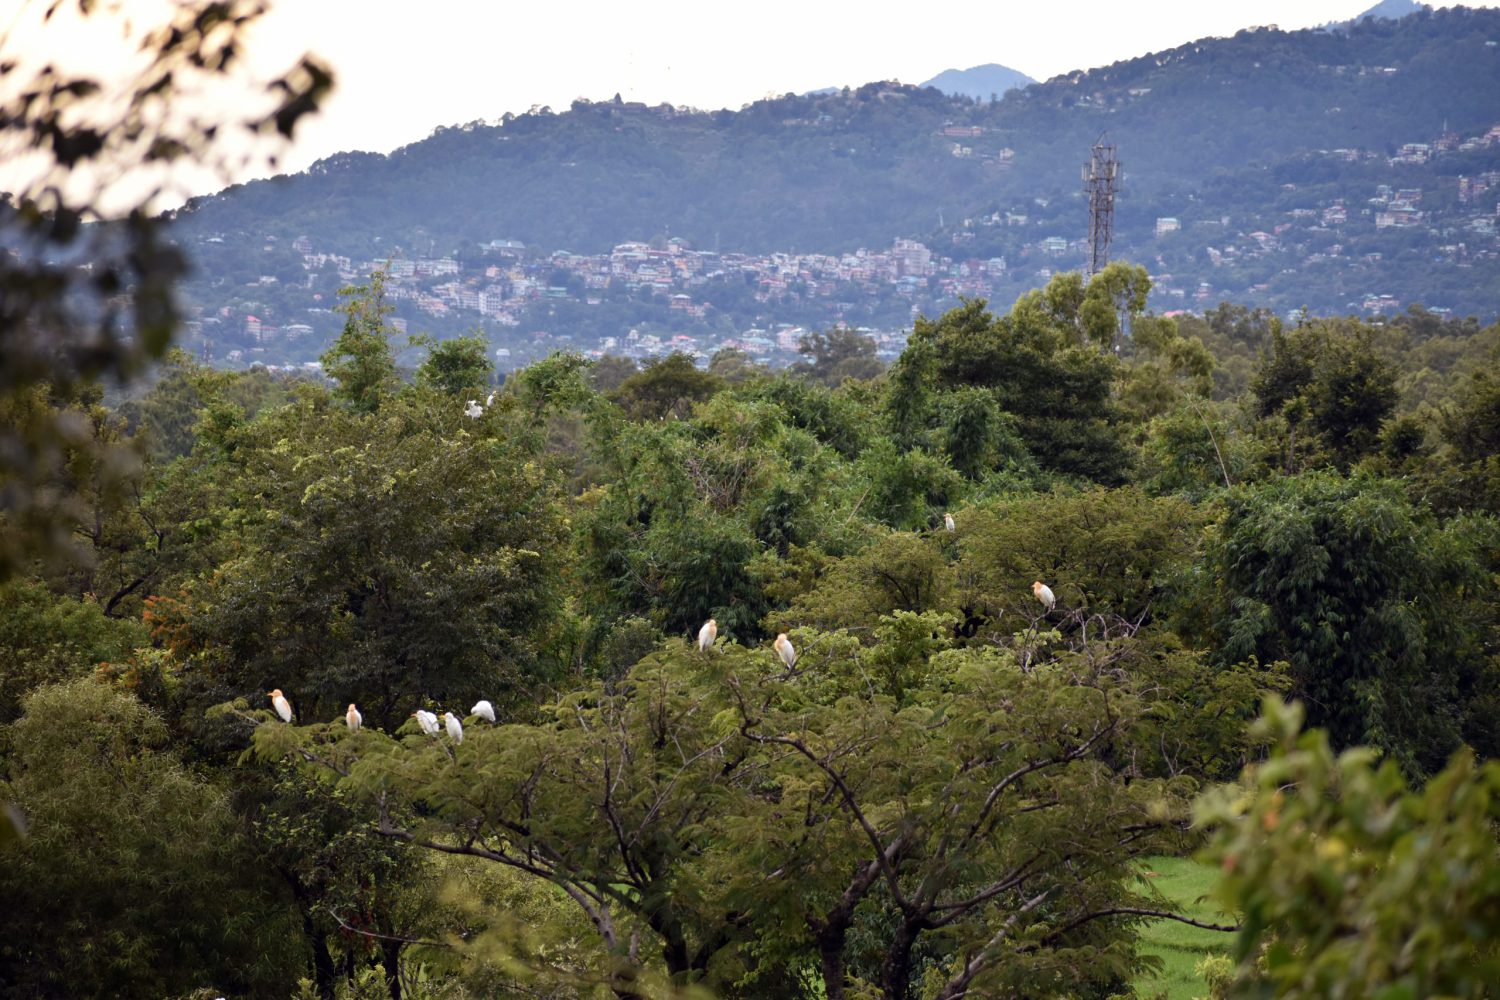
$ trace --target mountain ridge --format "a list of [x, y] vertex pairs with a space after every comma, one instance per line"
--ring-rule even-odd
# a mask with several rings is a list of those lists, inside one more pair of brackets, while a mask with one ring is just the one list
[[[1086, 217], [1078, 171], [1102, 133], [1119, 148], [1125, 178], [1115, 217], [1115, 256], [1144, 262], [1158, 280], [1158, 308], [1230, 299], [1289, 310], [1342, 311], [1370, 300], [1493, 312], [1500, 297], [1492, 219], [1500, 178], [1500, 138], [1486, 138], [1500, 121], [1500, 11], [1456, 8], [1387, 21], [1368, 19], [1341, 32], [1254, 29], [1057, 77], [988, 103], [885, 81], [823, 95], [791, 95], [715, 112], [607, 100], [446, 129], [388, 154], [349, 153], [327, 158], [300, 175], [239, 186], [194, 202], [177, 216], [177, 232], [203, 264], [191, 292], [204, 309], [327, 309], [333, 289], [268, 291], [259, 281], [261, 249], [301, 240], [316, 253], [369, 261], [399, 255], [477, 260], [494, 241], [522, 242], [540, 269], [524, 278], [532, 296], [560, 298], [530, 308], [514, 337], [593, 315], [591, 330], [649, 322], [723, 329], [766, 323], [909, 322], [910, 312], [942, 309], [964, 287], [1005, 302], [1056, 270], [1081, 267]], [[668, 315], [665, 295], [698, 293], [665, 277], [613, 303], [614, 286], [572, 291], [546, 260], [555, 250], [594, 256], [631, 241], [661, 245], [673, 237], [688, 248], [752, 255], [846, 254], [915, 239], [965, 273], [990, 260], [984, 282], [928, 276], [869, 311], [841, 288], [745, 272], [755, 287]], [[306, 285], [299, 262], [289, 258], [285, 278]]]

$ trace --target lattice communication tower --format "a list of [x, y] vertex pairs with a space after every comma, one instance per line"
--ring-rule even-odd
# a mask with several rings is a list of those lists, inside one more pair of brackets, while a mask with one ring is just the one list
[[1092, 148], [1091, 161], [1083, 167], [1084, 192], [1088, 195], [1090, 216], [1089, 233], [1089, 259], [1085, 281], [1102, 270], [1109, 260], [1109, 251], [1113, 233], [1113, 216], [1115, 196], [1119, 189], [1120, 165], [1116, 158], [1116, 147], [1103, 136]]

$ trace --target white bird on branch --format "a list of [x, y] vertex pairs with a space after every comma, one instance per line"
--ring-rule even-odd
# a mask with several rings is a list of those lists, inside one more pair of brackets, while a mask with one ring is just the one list
[[280, 689], [275, 689], [268, 693], [274, 709], [283, 722], [291, 723], [293, 715], [292, 708], [288, 700]]
[[778, 655], [787, 668], [790, 669], [794, 667], [797, 659], [797, 654], [786, 633], [779, 633], [774, 643], [774, 647]]
[[717, 624], [715, 619], [711, 618], [701, 626], [697, 636], [697, 642], [700, 652], [705, 651], [712, 647], [717, 635]]
[[945, 512], [944, 517], [944, 523], [946, 531], [951, 533], [956, 531], [956, 525], [953, 516], [949, 513]]
[[1035, 581], [1031, 587], [1035, 596], [1045, 607], [1048, 612], [1052, 611], [1055, 608], [1056, 600], [1054, 593], [1047, 585], [1039, 581]]
[[455, 743], [461, 743], [463, 738], [463, 728], [461, 722], [450, 712], [445, 712], [443, 718], [448, 734]]
[[465, 415], [473, 419], [479, 418], [483, 413], [483, 408], [475, 399], [469, 399], [464, 410]]
[[492, 704], [487, 700], [479, 700], [472, 708], [470, 714], [484, 719], [492, 724], [496, 723], [496, 715]]
[[346, 724], [351, 732], [358, 732], [362, 725], [362, 716], [353, 702], [348, 707], [345, 718]]
[[439, 726], [438, 717], [433, 713], [420, 709], [412, 714], [417, 720], [423, 732], [429, 735], [437, 735], [439, 731]]

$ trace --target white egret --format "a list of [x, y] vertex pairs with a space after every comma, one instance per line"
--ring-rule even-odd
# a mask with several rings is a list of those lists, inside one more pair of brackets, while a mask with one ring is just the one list
[[797, 659], [797, 654], [786, 633], [779, 633], [774, 643], [775, 650], [786, 667], [790, 669], [794, 667]]
[[276, 713], [284, 722], [291, 723], [293, 715], [292, 708], [288, 700], [280, 689], [275, 689], [268, 693]]
[[1050, 612], [1055, 608], [1056, 600], [1054, 593], [1047, 585], [1039, 581], [1035, 581], [1032, 586], [1033, 593], [1036, 597], [1046, 608]]
[[461, 722], [450, 712], [445, 712], [443, 718], [448, 734], [455, 743], [461, 743], [463, 738], [463, 728]]
[[353, 702], [348, 707], [345, 718], [346, 724], [351, 732], [358, 732], [362, 724], [362, 716]]
[[717, 624], [715, 619], [711, 618], [701, 626], [697, 636], [697, 643], [700, 651], [707, 651], [714, 643], [717, 633]]
[[951, 533], [956, 531], [956, 527], [954, 519], [950, 513], [945, 512], [944, 517], [945, 530]]
[[469, 399], [464, 410], [465, 415], [473, 419], [479, 418], [483, 412], [483, 408], [475, 399]]
[[423, 732], [429, 735], [437, 735], [439, 731], [438, 717], [433, 713], [419, 709], [412, 714], [417, 720]]
[[492, 391], [487, 398], [484, 405], [487, 408], [492, 406], [496, 397], [497, 393], [496, 391]]
[[488, 700], [479, 700], [472, 708], [470, 714], [484, 719], [492, 724], [496, 722], [496, 715], [492, 705]]

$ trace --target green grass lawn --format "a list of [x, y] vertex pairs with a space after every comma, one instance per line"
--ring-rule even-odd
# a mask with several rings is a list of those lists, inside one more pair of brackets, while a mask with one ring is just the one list
[[[1142, 932], [1141, 952], [1160, 957], [1164, 964], [1159, 975], [1143, 977], [1135, 983], [1138, 994], [1146, 998], [1164, 990], [1171, 1000], [1186, 1000], [1207, 994], [1207, 986], [1194, 972], [1194, 966], [1208, 955], [1229, 953], [1233, 935], [1197, 928], [1173, 921], [1162, 920], [1146, 926]], [[1145, 859], [1143, 871], [1156, 873], [1147, 880], [1151, 886], [1180, 907], [1184, 915], [1209, 922], [1234, 923], [1213, 902], [1204, 900], [1218, 876], [1214, 869], [1188, 859], [1162, 856]]]

